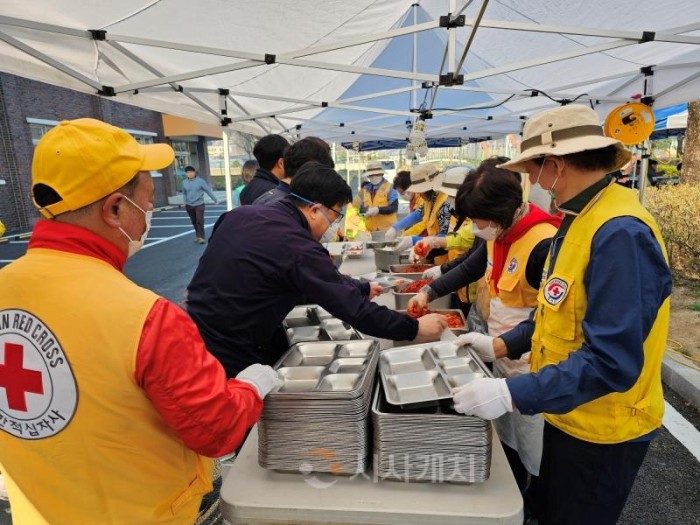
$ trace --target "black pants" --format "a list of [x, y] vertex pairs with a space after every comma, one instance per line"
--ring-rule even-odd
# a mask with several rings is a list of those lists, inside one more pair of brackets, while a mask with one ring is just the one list
[[189, 216], [193, 226], [195, 230], [196, 237], [204, 239], [204, 218], [205, 204], [194, 206], [186, 205], [185, 208]]
[[649, 442], [630, 442], [607, 445], [595, 444], [572, 437], [545, 422], [543, 441], [543, 452], [538, 487], [538, 525], [615, 525], [621, 513], [649, 446]]

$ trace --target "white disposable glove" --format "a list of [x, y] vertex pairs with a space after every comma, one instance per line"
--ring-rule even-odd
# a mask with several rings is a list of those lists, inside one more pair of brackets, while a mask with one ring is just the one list
[[397, 252], [403, 252], [409, 249], [413, 246], [413, 239], [409, 235], [405, 237], [401, 237], [396, 246], [392, 249]]
[[364, 215], [366, 216], [364, 217], [371, 217], [375, 216], [379, 214], [379, 208], [377, 207], [369, 207], [366, 211]]
[[398, 236], [399, 232], [396, 228], [390, 227], [385, 233], [385, 241], [390, 241], [388, 242], [394, 241]]
[[454, 342], [460, 346], [471, 346], [484, 362], [491, 362], [495, 361], [494, 344], [494, 337], [476, 332], [469, 332], [469, 333], [459, 336]]
[[463, 386], [453, 390], [454, 410], [465, 415], [476, 416], [488, 420], [493, 420], [508, 412], [513, 412], [513, 405], [511, 395], [507, 386], [505, 378], [477, 378]]
[[437, 265], [424, 271], [422, 275], [423, 280], [424, 279], [430, 279], [434, 280], [440, 277], [442, 274], [441, 266]]
[[282, 381], [275, 370], [271, 366], [255, 363], [241, 371], [236, 377], [237, 380], [250, 384], [256, 389], [261, 399], [264, 399], [268, 393], [278, 386], [282, 384]]

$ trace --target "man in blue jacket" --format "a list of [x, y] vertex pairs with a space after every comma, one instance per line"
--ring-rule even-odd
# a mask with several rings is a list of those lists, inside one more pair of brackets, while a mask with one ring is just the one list
[[281, 326], [284, 317], [305, 297], [309, 302], [318, 304], [335, 316], [349, 323], [362, 332], [372, 336], [397, 340], [436, 341], [446, 327], [443, 317], [436, 314], [428, 315], [416, 320], [369, 301], [369, 283], [363, 284], [338, 272], [325, 249], [318, 241], [329, 228], [333, 228], [343, 218], [342, 207], [352, 199], [351, 189], [334, 170], [315, 162], [307, 162], [297, 173], [291, 184], [291, 194], [282, 200], [267, 206], [246, 206], [234, 209], [228, 214], [211, 240], [188, 287], [188, 312], [198, 326], [210, 352], [221, 362], [231, 378], [250, 363], [274, 364], [288, 347]]
[[183, 182], [182, 192], [186, 210], [194, 227], [196, 236], [195, 241], [200, 244], [205, 244], [204, 231], [204, 216], [205, 206], [203, 197], [205, 193], [213, 200], [214, 204], [218, 204], [218, 200], [209, 185], [202, 179], [198, 177], [195, 168], [188, 165], [185, 169], [186, 178]]

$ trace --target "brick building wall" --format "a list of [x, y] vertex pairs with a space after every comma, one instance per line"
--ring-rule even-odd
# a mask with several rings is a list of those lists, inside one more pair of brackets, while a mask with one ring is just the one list
[[[5, 73], [0, 73], [0, 178], [5, 180], [6, 184], [0, 186], [0, 217], [9, 233], [29, 230], [40, 216], [31, 202], [31, 163], [34, 147], [28, 118], [56, 121], [86, 117], [96, 118], [123, 128], [156, 133], [154, 142], [168, 142], [163, 135], [163, 129], [161, 113], [120, 103], [110, 99], [66, 89]], [[175, 193], [175, 183], [172, 169], [163, 170], [163, 177], [154, 178], [155, 194], [155, 206], [167, 205], [167, 196]]]

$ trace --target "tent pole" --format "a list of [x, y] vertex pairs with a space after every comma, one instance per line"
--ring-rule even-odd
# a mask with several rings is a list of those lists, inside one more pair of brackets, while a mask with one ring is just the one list
[[227, 127], [222, 127], [222, 133], [224, 156], [224, 170], [225, 178], [226, 200], [226, 204], [227, 210], [231, 210], [233, 208], [232, 197], [232, 192], [231, 169], [230, 164], [229, 141], [229, 131]]
[[[455, 69], [456, 61], [456, 28], [448, 28], [448, 53], [447, 72], [453, 72], [457, 74]], [[449, 11], [452, 17], [455, 12], [456, 12], [457, 8], [457, 0], [449, 0]]]
[[[418, 33], [414, 31], [413, 36], [413, 55], [412, 72], [415, 74], [417, 71], [417, 43]], [[417, 109], [417, 93], [416, 89], [418, 84], [417, 80], [413, 80], [412, 84], [414, 88], [412, 91], [411, 109]], [[417, 14], [418, 4], [414, 3], [412, 6], [413, 10], [413, 26], [417, 25]]]
[[[638, 183], [639, 189], [639, 199], [641, 204], [645, 207], [646, 201], [646, 190], [648, 179], [649, 162], [651, 154], [651, 145], [650, 140], [648, 137], [643, 144], [642, 162], [640, 172], [640, 179]], [[654, 73], [652, 68], [644, 68], [644, 72], [645, 76], [644, 81], [644, 95], [641, 101], [651, 107], [653, 104], [653, 77]]]

